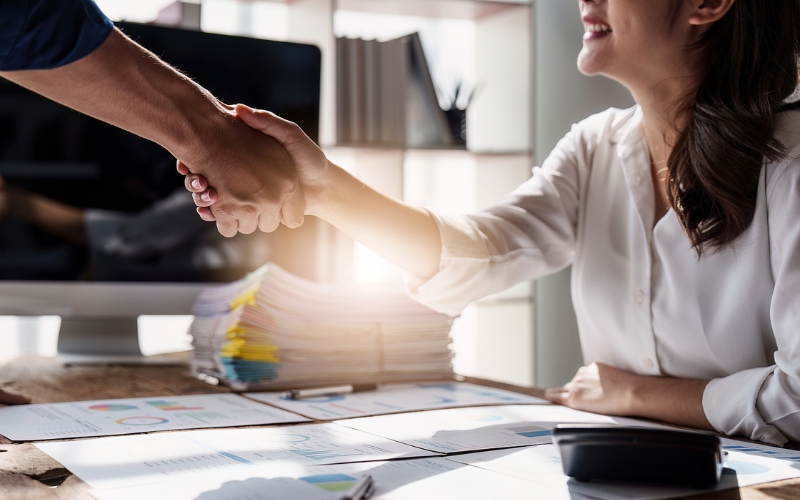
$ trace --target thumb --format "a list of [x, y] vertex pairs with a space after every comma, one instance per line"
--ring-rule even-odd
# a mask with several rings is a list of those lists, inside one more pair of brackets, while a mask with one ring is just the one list
[[274, 138], [282, 143], [288, 142], [294, 132], [295, 126], [292, 122], [287, 121], [268, 111], [260, 110], [255, 110], [243, 104], [237, 104], [235, 108], [237, 118], [241, 119], [248, 126]]

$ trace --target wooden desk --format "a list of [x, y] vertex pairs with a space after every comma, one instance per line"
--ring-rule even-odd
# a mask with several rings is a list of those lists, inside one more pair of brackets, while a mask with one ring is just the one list
[[[0, 367], [0, 388], [26, 394], [36, 403], [45, 403], [114, 398], [143, 397], [229, 392], [227, 388], [210, 386], [190, 376], [186, 367], [122, 366], [63, 366], [56, 359], [26, 355]], [[47, 455], [28, 443], [13, 443], [0, 435], [0, 497], [4, 500], [91, 500], [87, 485]], [[800, 478], [733, 490], [695, 495], [691, 499], [737, 500], [800, 499]], [[467, 381], [537, 396], [542, 396], [542, 390], [523, 388], [481, 380], [469, 379]]]

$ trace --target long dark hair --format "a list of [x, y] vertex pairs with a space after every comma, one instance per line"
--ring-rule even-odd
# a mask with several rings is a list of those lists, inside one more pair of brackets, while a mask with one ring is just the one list
[[[749, 227], [755, 213], [759, 175], [765, 158], [772, 161], [784, 156], [785, 148], [774, 135], [778, 114], [789, 107], [783, 101], [793, 93], [798, 83], [798, 56], [800, 52], [800, 0], [736, 0], [729, 12], [710, 27], [699, 42], [688, 49], [697, 51], [706, 65], [703, 79], [696, 93], [681, 111], [685, 127], [680, 132], [667, 163], [669, 174], [668, 197], [698, 255], [710, 250], [715, 251], [731, 243]], [[683, 4], [683, 0], [675, 0], [674, 4]]]

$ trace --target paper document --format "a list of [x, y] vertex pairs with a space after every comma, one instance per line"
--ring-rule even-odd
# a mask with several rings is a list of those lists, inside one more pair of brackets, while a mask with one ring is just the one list
[[587, 423], [633, 425], [651, 425], [632, 420], [587, 413], [555, 405], [531, 405], [527, 406], [494, 406], [437, 410], [405, 414], [380, 416], [338, 421], [336, 423], [424, 449], [444, 453], [472, 451], [550, 443], [552, 430], [558, 423]]
[[[695, 495], [703, 491], [720, 490], [757, 484], [800, 476], [800, 470], [793, 467], [795, 460], [800, 460], [800, 452], [784, 453], [791, 450], [776, 449], [757, 445], [753, 448], [747, 443], [724, 439], [737, 449], [750, 449], [750, 452], [734, 451], [728, 446], [724, 446], [728, 451], [721, 480], [715, 487], [707, 490], [678, 486], [631, 485], [607, 482], [595, 482], [581, 483], [564, 475], [558, 450], [553, 444], [452, 456], [447, 459], [537, 483], [571, 494], [579, 494], [602, 500], [618, 500], [634, 498], [642, 500], [652, 500]], [[763, 448], [768, 452], [774, 450], [775, 454], [765, 454]]]
[[107, 436], [184, 429], [210, 428], [304, 422], [310, 419], [265, 405], [234, 394], [210, 394], [208, 395], [178, 396], [104, 400], [2, 407], [0, 411], [0, 434], [16, 441], [61, 439], [68, 438]]
[[336, 500], [364, 473], [373, 477], [376, 490], [372, 500], [397, 500], [443, 499], [476, 500], [525, 498], [555, 500], [586, 500], [579, 496], [570, 496], [565, 489], [559, 490], [535, 483], [464, 465], [441, 458], [320, 466], [286, 465], [272, 467], [261, 476], [255, 475], [238, 478], [226, 478], [220, 473], [201, 482], [181, 481], [126, 488], [91, 490], [92, 495], [99, 500], [140, 500], [146, 498], [167, 498], [174, 500]]
[[37, 443], [36, 446], [59, 462], [93, 488], [101, 489], [162, 482], [178, 479], [192, 481], [201, 480], [217, 473], [226, 478], [236, 477], [240, 474], [262, 476], [262, 467], [286, 464], [316, 465], [393, 459], [403, 457], [422, 457], [436, 455], [432, 453], [334, 424], [307, 424], [294, 426], [248, 429], [203, 430], [102, 438], [87, 440]]
[[375, 391], [332, 395], [294, 400], [286, 397], [282, 392], [247, 393], [246, 396], [319, 420], [329, 420], [442, 408], [506, 404], [549, 404], [546, 400], [509, 391], [495, 389], [467, 383], [441, 383], [389, 385], [381, 386]]

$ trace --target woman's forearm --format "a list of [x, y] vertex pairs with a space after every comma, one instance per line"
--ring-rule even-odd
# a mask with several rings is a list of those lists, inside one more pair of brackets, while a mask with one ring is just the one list
[[703, 394], [708, 381], [704, 380], [645, 376], [637, 376], [632, 385], [630, 401], [630, 414], [635, 416], [659, 420], [679, 425], [703, 429], [714, 430], [705, 415], [702, 403]]
[[428, 211], [422, 208], [409, 205], [381, 194], [363, 183], [340, 167], [332, 166], [332, 185], [329, 189], [324, 209], [317, 215], [335, 226], [354, 239], [401, 268], [422, 277], [430, 277], [438, 271], [442, 245], [438, 226]]

